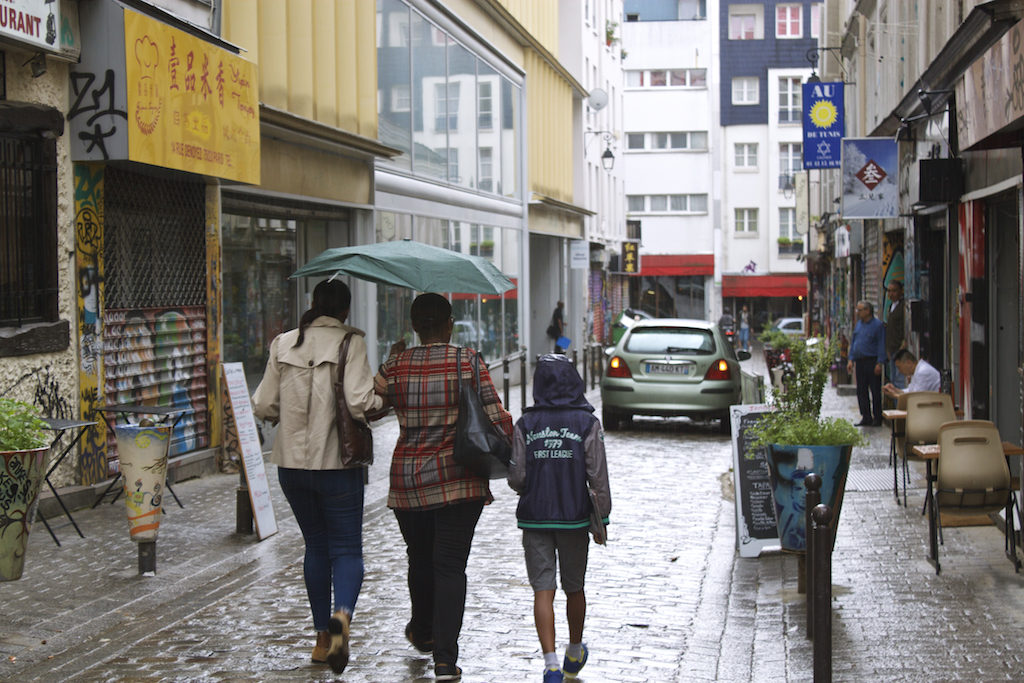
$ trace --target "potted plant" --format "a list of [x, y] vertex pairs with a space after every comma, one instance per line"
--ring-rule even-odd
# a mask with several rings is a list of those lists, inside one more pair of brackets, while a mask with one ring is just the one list
[[0, 455], [3, 459], [0, 468], [0, 582], [21, 579], [30, 528], [41, 483], [44, 477], [49, 444], [44, 431], [47, 427], [38, 408], [27, 403], [7, 398], [0, 398]]
[[792, 369], [784, 390], [773, 392], [772, 399], [775, 410], [763, 416], [753, 429], [754, 445], [768, 448], [768, 459], [780, 539], [783, 549], [801, 552], [806, 548], [804, 477], [813, 471], [822, 478], [821, 501], [830, 506], [837, 524], [853, 447], [866, 442], [852, 422], [844, 418], [821, 418], [822, 396], [835, 350], [834, 345], [798, 342], [793, 344], [790, 350]]
[[616, 37], [615, 32], [619, 25], [617, 21], [606, 20], [606, 46], [611, 47], [617, 43], [619, 39]]

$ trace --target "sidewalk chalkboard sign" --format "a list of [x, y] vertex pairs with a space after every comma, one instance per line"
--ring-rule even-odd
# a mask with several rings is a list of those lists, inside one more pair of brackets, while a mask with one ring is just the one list
[[770, 412], [771, 408], [764, 404], [747, 405], [731, 405], [734, 485], [735, 493], [737, 546], [741, 557], [757, 557], [763, 550], [780, 548], [767, 459], [766, 448], [755, 448], [751, 446], [752, 437], [749, 432], [763, 414]]
[[271, 500], [270, 493], [262, 452], [242, 363], [223, 363], [224, 375], [238, 436], [242, 457], [243, 467], [247, 482], [252, 510], [258, 536], [262, 540], [278, 531]]

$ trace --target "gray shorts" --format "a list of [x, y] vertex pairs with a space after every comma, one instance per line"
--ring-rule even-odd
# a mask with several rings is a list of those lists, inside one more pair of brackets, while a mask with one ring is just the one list
[[530, 584], [534, 591], [556, 590], [556, 552], [563, 592], [570, 594], [583, 590], [588, 557], [590, 537], [586, 528], [571, 530], [545, 530], [523, 529], [523, 543], [526, 565]]

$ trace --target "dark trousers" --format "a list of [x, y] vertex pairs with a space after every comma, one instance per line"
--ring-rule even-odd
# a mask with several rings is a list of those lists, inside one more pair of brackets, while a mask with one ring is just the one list
[[476, 526], [483, 508], [483, 500], [453, 504], [426, 511], [395, 510], [394, 512], [407, 547], [408, 563], [408, 583], [412, 610], [411, 631], [418, 640], [434, 639], [433, 655], [435, 663], [456, 664], [458, 656], [458, 638], [462, 624], [467, 590], [466, 567]]
[[877, 362], [876, 358], [863, 358], [854, 360], [855, 377], [859, 407], [861, 414], [862, 420], [881, 424], [882, 418], [882, 405], [881, 376], [874, 373]]

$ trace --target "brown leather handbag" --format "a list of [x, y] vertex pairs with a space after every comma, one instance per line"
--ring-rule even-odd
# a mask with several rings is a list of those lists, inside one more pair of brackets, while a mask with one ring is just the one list
[[367, 467], [373, 463], [373, 441], [371, 428], [364, 422], [358, 420], [353, 417], [346, 402], [343, 386], [346, 361], [350, 339], [353, 333], [349, 332], [345, 337], [341, 345], [338, 364], [338, 371], [334, 384], [336, 403], [336, 418], [342, 467]]

